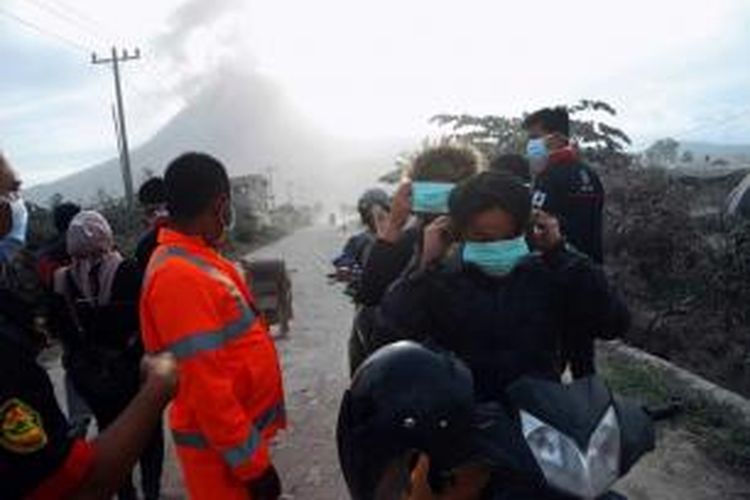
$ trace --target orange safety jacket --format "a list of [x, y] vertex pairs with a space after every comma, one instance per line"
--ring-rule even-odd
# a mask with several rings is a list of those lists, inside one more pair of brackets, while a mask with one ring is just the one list
[[140, 302], [141, 328], [146, 352], [153, 353], [171, 351], [178, 360], [179, 386], [170, 411], [170, 424], [176, 445], [220, 456], [236, 478], [243, 482], [256, 478], [270, 466], [270, 458], [267, 443], [286, 423], [281, 372], [276, 351], [267, 326], [255, 307], [253, 298], [237, 269], [200, 238], [188, 236], [163, 227], [158, 234], [159, 245], [150, 260]]

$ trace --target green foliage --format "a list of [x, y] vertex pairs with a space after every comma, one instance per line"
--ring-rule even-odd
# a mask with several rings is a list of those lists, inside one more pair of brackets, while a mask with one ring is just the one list
[[677, 160], [680, 143], [672, 138], [665, 138], [656, 141], [646, 149], [644, 153], [647, 160], [653, 165], [674, 164]]
[[698, 394], [687, 391], [681, 386], [668, 380], [655, 370], [644, 365], [605, 355], [600, 364], [599, 372], [614, 392], [633, 399], [647, 406], [662, 406], [677, 398], [683, 403], [684, 413], [677, 417], [707, 454], [720, 462], [742, 471], [750, 471], [750, 431], [732, 408], [708, 402]]
[[[525, 116], [518, 117], [460, 115], [441, 114], [433, 117], [430, 122], [449, 129], [448, 138], [468, 141], [490, 158], [505, 153], [516, 153], [521, 154], [525, 151], [526, 135], [522, 127]], [[571, 138], [577, 143], [580, 150], [589, 160], [604, 163], [626, 163], [629, 159], [624, 149], [632, 142], [625, 132], [598, 119], [591, 118], [591, 115], [606, 115], [611, 117], [616, 115], [616, 110], [606, 102], [584, 99], [572, 105], [566, 106], [571, 116]]]

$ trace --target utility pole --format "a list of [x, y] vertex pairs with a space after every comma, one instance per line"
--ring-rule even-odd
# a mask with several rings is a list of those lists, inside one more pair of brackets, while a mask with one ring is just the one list
[[267, 179], [268, 181], [269, 209], [272, 210], [275, 208], [275, 199], [274, 190], [273, 175], [276, 168], [274, 165], [269, 165], [266, 169]]
[[129, 209], [133, 208], [134, 201], [133, 190], [133, 183], [131, 171], [129, 151], [125, 122], [124, 110], [120, 79], [119, 66], [120, 63], [132, 60], [136, 60], [140, 58], [140, 50], [136, 48], [134, 54], [129, 54], [127, 50], [123, 50], [119, 55], [117, 49], [113, 46], [111, 50], [111, 57], [104, 59], [99, 58], [96, 53], [92, 53], [92, 64], [112, 64], [114, 79], [118, 124], [120, 152], [120, 160], [125, 193], [127, 204]]

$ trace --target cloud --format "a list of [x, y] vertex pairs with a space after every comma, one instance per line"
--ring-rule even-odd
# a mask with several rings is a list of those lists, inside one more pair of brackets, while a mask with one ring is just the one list
[[240, 10], [242, 5], [240, 0], [214, 0], [210, 1], [200, 0], [189, 0], [178, 8], [170, 17], [167, 30], [156, 38], [154, 46], [169, 55], [181, 61], [188, 55], [185, 50], [190, 38], [198, 32], [204, 32], [228, 13], [234, 11]]

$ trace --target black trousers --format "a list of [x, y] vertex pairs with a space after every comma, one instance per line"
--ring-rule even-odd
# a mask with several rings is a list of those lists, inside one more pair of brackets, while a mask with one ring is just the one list
[[[141, 485], [145, 500], [158, 500], [160, 493], [164, 454], [164, 438], [163, 423], [160, 418], [159, 423], [142, 454], [139, 461], [141, 476]], [[118, 394], [110, 394], [104, 395], [85, 390], [85, 383], [80, 387], [76, 384], [78, 390], [92, 411], [96, 419], [100, 433], [116, 420], [137, 393], [137, 387], [131, 388]], [[136, 500], [138, 497], [133, 483], [131, 474], [119, 490], [118, 495], [119, 500]]]

